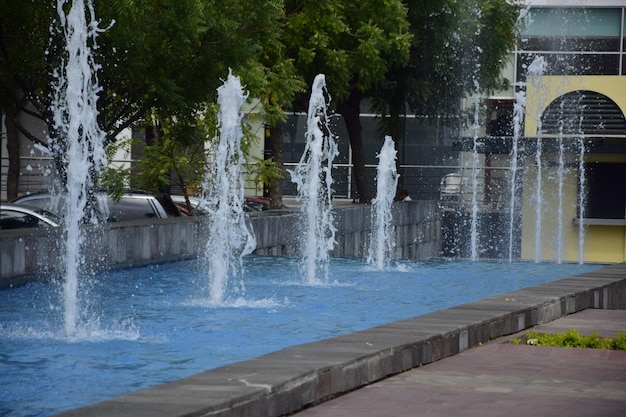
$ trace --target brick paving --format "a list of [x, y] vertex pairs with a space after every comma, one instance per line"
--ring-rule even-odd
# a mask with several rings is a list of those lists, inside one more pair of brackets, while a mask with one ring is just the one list
[[[498, 417], [626, 417], [626, 351], [556, 348], [508, 344], [511, 337], [519, 337], [523, 332], [505, 338], [501, 338], [433, 363], [391, 377], [297, 413], [297, 417], [456, 417]], [[585, 335], [595, 331], [601, 336], [612, 337], [619, 332], [626, 332], [626, 310], [602, 310], [588, 309], [537, 327], [540, 332], [562, 332], [574, 328]]]

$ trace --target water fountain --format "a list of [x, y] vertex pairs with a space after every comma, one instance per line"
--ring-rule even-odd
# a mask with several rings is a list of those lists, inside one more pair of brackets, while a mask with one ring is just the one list
[[334, 216], [332, 206], [332, 162], [338, 154], [338, 149], [332, 134], [329, 123], [328, 106], [330, 99], [326, 90], [325, 77], [322, 73], [315, 77], [312, 87], [307, 117], [306, 146], [298, 165], [290, 172], [292, 181], [297, 185], [298, 194], [297, 199], [302, 202], [301, 211], [304, 218], [303, 233], [301, 237], [302, 267], [302, 273], [307, 284], [316, 284], [325, 283], [328, 279], [328, 267], [329, 253], [335, 245], [335, 233]]
[[[479, 144], [479, 133], [480, 125], [479, 121], [480, 107], [480, 100], [477, 94], [474, 105], [474, 122], [472, 126], [473, 133], [472, 144], [471, 186], [471, 207], [470, 230], [470, 259], [474, 261], [478, 260], [479, 254], [479, 240], [478, 217], [479, 212], [478, 201], [478, 174], [479, 154], [478, 150]], [[476, 91], [479, 91], [478, 81], [475, 80]]]
[[[535, 187], [535, 258], [535, 262], [541, 261], [541, 247], [542, 217], [543, 201], [542, 194], [543, 190], [542, 169], [542, 156], [543, 144], [541, 130], [542, 126], [541, 121], [541, 117], [538, 113], [535, 117], [538, 128], [535, 146], [535, 163], [537, 171], [537, 177]], [[529, 78], [527, 82], [532, 83], [537, 91], [541, 91], [541, 81], [547, 65], [543, 57], [537, 56], [528, 69]]]
[[[473, 260], [490, 252], [511, 262], [518, 256], [527, 257], [531, 246], [535, 262], [550, 260], [560, 263], [572, 259], [572, 235], [571, 218], [582, 218], [585, 205], [585, 135], [581, 126], [576, 132], [575, 122], [582, 123], [583, 104], [568, 102], [567, 109], [562, 109], [563, 101], [557, 101], [559, 87], [566, 93], [572, 77], [567, 75], [557, 76], [548, 76], [549, 82], [545, 83], [544, 72], [561, 74], [566, 66], [571, 66], [570, 55], [552, 54], [550, 58], [559, 61], [548, 64], [548, 59], [533, 52], [525, 52], [523, 43], [528, 40], [522, 40], [518, 71], [525, 76], [513, 75], [522, 81], [514, 86], [511, 132], [504, 135], [510, 142], [508, 161], [503, 157], [481, 164], [481, 154], [497, 155], [500, 151], [498, 147], [500, 139], [496, 135], [483, 141], [479, 134], [480, 125], [478, 107], [479, 101], [474, 102], [473, 140], [466, 143], [467, 161], [464, 166], [470, 173], [467, 177], [471, 202], [467, 199], [471, 213], [467, 217], [467, 224], [463, 226], [464, 218], [453, 227], [468, 235], [469, 251], [464, 255]], [[505, 229], [508, 234], [508, 254], [485, 246], [492, 238], [487, 231], [491, 214], [508, 216], [508, 227], [503, 224], [501, 242], [505, 244]], [[507, 195], [502, 194], [499, 201], [490, 206], [495, 200], [487, 200], [486, 193], [491, 191], [491, 183], [487, 184], [487, 169], [491, 173], [494, 160], [497, 168], [507, 172], [506, 184]], [[585, 228], [582, 223], [576, 230], [578, 237], [578, 262], [583, 262], [585, 234]], [[528, 6], [521, 11], [518, 27], [524, 27], [531, 23]], [[549, 104], [553, 113], [549, 133], [543, 130], [542, 119], [547, 113]], [[576, 214], [572, 214], [571, 191], [572, 187], [578, 187]], [[481, 199], [481, 180], [478, 173], [485, 169], [485, 199]], [[532, 122], [526, 112], [527, 101], [532, 104]], [[573, 108], [580, 109], [581, 118], [572, 117]], [[525, 128], [528, 136], [537, 136], [532, 142], [523, 137]], [[571, 179], [576, 168], [578, 173], [578, 183]], [[557, 45], [553, 49], [558, 52], [567, 46]], [[554, 42], [567, 42], [554, 35]], [[475, 80], [475, 90], [479, 91], [479, 84]], [[527, 96], [528, 87], [532, 92], [531, 97]], [[556, 85], [561, 78], [563, 86]], [[534, 230], [528, 228], [532, 222]], [[549, 96], [551, 103], [543, 96]], [[567, 118], [577, 119], [566, 122]], [[561, 103], [561, 108], [553, 105]]]
[[244, 158], [241, 151], [242, 125], [243, 114], [241, 108], [247, 98], [243, 91], [239, 78], [229, 73], [228, 78], [218, 90], [219, 111], [218, 116], [219, 137], [213, 153], [213, 162], [203, 183], [203, 197], [200, 206], [209, 213], [206, 217], [208, 227], [208, 235], [204, 258], [209, 276], [209, 303], [214, 306], [224, 303], [229, 279], [242, 274], [242, 257], [249, 254], [257, 247], [255, 237], [246, 224], [243, 207], [244, 197], [244, 181], [242, 173]]
[[[537, 55], [527, 69], [526, 89], [533, 93], [534, 106], [533, 110], [543, 109], [535, 114], [535, 127], [531, 133], [536, 129], [536, 139], [530, 149], [534, 149], [534, 159], [526, 174], [529, 180], [526, 186], [532, 189], [532, 210], [534, 215], [527, 218], [534, 224], [533, 230], [526, 228], [529, 238], [534, 238], [533, 258], [535, 262], [550, 260], [561, 264], [566, 259], [573, 260], [571, 253], [565, 254], [566, 242], [571, 236], [569, 217], [582, 217], [585, 204], [585, 154], [584, 133], [581, 128], [583, 107], [581, 103], [572, 103], [558, 98], [558, 91], [565, 91], [565, 77], [552, 77], [552, 87], [545, 83], [547, 67], [544, 57]], [[583, 263], [585, 229], [582, 225], [577, 229], [578, 241], [578, 262]], [[568, 201], [572, 186], [577, 186], [577, 202]], [[556, 97], [544, 95], [552, 88], [557, 92]], [[581, 112], [580, 116], [571, 116], [574, 107]], [[577, 184], [572, 178], [574, 169], [577, 170]], [[576, 205], [575, 211], [571, 205]], [[561, 85], [557, 84], [560, 78]]]
[[[66, 1], [58, 0], [57, 5], [62, 32], [66, 40], [65, 55], [61, 67], [56, 73], [55, 93], [53, 106], [56, 135], [50, 141], [52, 152], [64, 160], [67, 196], [64, 200], [64, 237], [64, 306], [65, 316], [64, 327], [66, 336], [74, 336], [78, 329], [80, 317], [86, 314], [82, 309], [79, 300], [81, 265], [86, 237], [82, 226], [89, 214], [88, 202], [93, 192], [95, 174], [106, 160], [103, 143], [104, 135], [98, 126], [96, 102], [100, 91], [96, 74], [98, 67], [95, 63], [91, 51], [95, 45], [98, 30], [93, 8], [90, 2], [74, 1], [66, 17], [64, 10]], [[90, 20], [88, 23], [86, 13], [89, 13]]]
[[[292, 285], [302, 276], [296, 273], [298, 259], [243, 257], [251, 249], [249, 229], [242, 231], [231, 247], [236, 262], [229, 267], [230, 256], [217, 258], [211, 268], [223, 271], [241, 270], [249, 283], [249, 291], [263, 301], [252, 310], [231, 304], [224, 308], [227, 274], [210, 283], [217, 285], [209, 303], [189, 302], [196, 297], [193, 286], [183, 284], [206, 279], [204, 268], [199, 272], [195, 261], [150, 266], [94, 276], [92, 294], [96, 308], [104, 313], [101, 319], [122, 327], [115, 337], [95, 334], [87, 341], [60, 337], [56, 331], [58, 311], [52, 308], [51, 284], [42, 282], [0, 293], [0, 304], [3, 308], [0, 324], [0, 344], [4, 356], [1, 380], [0, 413], [19, 417], [32, 414], [47, 415], [185, 376], [202, 370], [252, 357], [287, 346], [337, 335], [421, 314], [497, 294], [595, 269], [593, 265], [541, 265], [470, 262], [406, 262], [392, 271], [369, 268], [360, 260], [329, 260], [328, 253], [335, 241], [331, 199], [331, 167], [336, 151], [327, 123], [323, 76], [318, 76], [312, 90], [307, 137], [307, 159], [291, 174], [296, 178], [307, 223], [305, 243], [312, 243], [303, 254], [307, 282], [315, 284], [328, 276], [328, 268], [332, 267], [342, 285]], [[239, 138], [241, 102], [245, 99], [237, 78], [229, 76], [223, 88], [220, 105], [224, 107], [220, 123], [226, 137]], [[234, 194], [234, 201], [240, 197], [236, 176], [228, 177], [239, 168], [228, 165], [239, 155], [230, 154], [220, 166], [228, 181], [215, 181], [216, 190], [208, 186], [206, 201], [219, 219], [219, 208], [237, 208], [237, 203], [225, 203], [224, 196]], [[254, 266], [254, 279], [247, 279], [246, 270], [243, 266]], [[385, 303], [379, 303], [382, 292], [387, 298]], [[123, 324], [133, 322], [130, 332]], [[325, 223], [321, 232], [316, 222]]]
[[337, 285], [302, 285], [298, 258], [245, 256], [243, 278], [247, 282], [246, 296], [260, 301], [254, 304], [219, 306], [195, 303], [198, 288], [191, 283], [206, 281], [206, 272], [193, 260], [134, 268], [95, 275], [91, 292], [95, 310], [101, 313], [101, 328], [117, 329], [116, 335], [109, 332], [93, 333], [88, 339], [78, 340], [59, 336], [57, 329], [61, 311], [49, 308], [54, 301], [54, 285], [49, 282], [40, 282], [0, 292], [0, 350], [2, 354], [0, 381], [0, 414], [14, 417], [45, 416], [174, 380], [223, 365], [254, 358], [286, 347], [352, 332], [454, 306], [491, 296], [592, 270], [598, 266], [573, 264], [495, 263], [456, 261], [396, 261], [394, 266], [380, 271], [357, 259], [331, 259], [329, 265]]
[[524, 112], [526, 105], [526, 98], [523, 90], [515, 93], [515, 102], [513, 110], [513, 135], [512, 148], [510, 157], [511, 161], [510, 168], [510, 194], [509, 239], [509, 243], [508, 258], [509, 262], [513, 262], [514, 233], [515, 225], [516, 197], [518, 193], [517, 186], [518, 152], [520, 134]]
[[[578, 218], [582, 220], [585, 216], [584, 209], [586, 205], [586, 182], [584, 165], [585, 159], [586, 148], [582, 134], [578, 139], [578, 147], [579, 151], [578, 160], [579, 185], [578, 204]], [[583, 224], [580, 224], [578, 228], [578, 263], [583, 265], [584, 261], [585, 233], [585, 228]]]
[[398, 183], [398, 174], [396, 168], [396, 152], [394, 141], [390, 136], [386, 136], [384, 143], [378, 156], [379, 161], [377, 169], [377, 192], [372, 204], [371, 233], [367, 259], [367, 263], [374, 266], [379, 270], [383, 270], [394, 246], [393, 234], [392, 217], [391, 209]]

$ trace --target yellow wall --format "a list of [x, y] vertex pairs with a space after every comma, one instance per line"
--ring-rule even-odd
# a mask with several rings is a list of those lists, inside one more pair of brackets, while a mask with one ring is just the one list
[[626, 113], [626, 76], [542, 76], [540, 77], [530, 77], [526, 87], [526, 95], [527, 99], [524, 135], [528, 137], [534, 137], [537, 133], [537, 119], [536, 115], [541, 115], [548, 105], [557, 98], [570, 92], [581, 90], [586, 90], [598, 92], [610, 98], [621, 108], [623, 113]]
[[[265, 122], [262, 116], [262, 105], [260, 100], [253, 99], [246, 102], [242, 110], [245, 115], [245, 122], [252, 133], [257, 139], [250, 144], [249, 155], [253, 158], [257, 158], [263, 161], [264, 155], [265, 127]], [[263, 196], [263, 188], [262, 184], [258, 184], [255, 180], [254, 176], [247, 174], [245, 184], [245, 196]], [[252, 159], [247, 163], [254, 164], [254, 160]], [[246, 167], [246, 169], [250, 168], [251, 166]]]
[[[542, 203], [540, 227], [537, 229], [536, 196], [538, 170], [533, 156], [525, 158], [523, 165], [525, 169], [522, 202], [522, 258], [530, 260], [544, 260], [570, 262], [579, 262], [579, 226], [573, 224], [573, 219], [577, 218], [578, 178], [578, 154], [564, 154], [564, 160], [569, 166], [563, 173], [562, 202], [561, 214], [559, 215], [559, 197], [557, 177], [557, 154], [543, 155], [540, 199]], [[588, 90], [603, 94], [611, 99], [626, 113], [626, 77], [614, 76], [575, 76], [567, 77], [546, 76], [528, 80], [526, 96], [527, 100], [525, 126], [525, 137], [536, 137], [539, 117], [551, 102], [562, 95], [579, 90]], [[583, 262], [626, 262], [626, 226], [603, 226], [589, 225], [584, 228]], [[585, 162], [626, 162], [626, 154], [586, 154]], [[559, 225], [561, 225], [562, 245], [557, 244]], [[538, 245], [540, 249], [538, 256], [536, 249]]]
[[[578, 261], [578, 228], [573, 225], [573, 219], [577, 217], [578, 176], [576, 167], [567, 167], [562, 174], [561, 190], [559, 193], [559, 169], [557, 163], [557, 154], [545, 154], [541, 157], [544, 163], [541, 168], [541, 194], [537, 197], [538, 181], [538, 170], [533, 157], [526, 158], [523, 164], [525, 171], [523, 178], [522, 211], [522, 259], [549, 261]], [[565, 155], [566, 164], [574, 162], [573, 155]], [[538, 205], [542, 209], [537, 216]]]

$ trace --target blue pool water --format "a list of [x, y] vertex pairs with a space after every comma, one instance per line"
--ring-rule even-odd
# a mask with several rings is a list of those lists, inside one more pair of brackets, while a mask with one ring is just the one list
[[197, 261], [187, 261], [118, 271], [90, 277], [83, 289], [89, 300], [76, 337], [64, 337], [59, 283], [36, 283], [0, 292], [0, 416], [46, 416], [187, 376], [225, 364], [248, 359], [292, 345], [323, 339], [438, 310], [597, 269], [600, 265], [464, 262], [457, 261], [397, 262], [385, 271], [374, 270], [360, 260], [332, 259], [330, 266], [330, 281], [328, 285], [306, 286], [298, 274], [299, 260], [294, 258], [245, 257], [246, 275], [237, 281], [223, 306], [207, 305], [206, 279]]

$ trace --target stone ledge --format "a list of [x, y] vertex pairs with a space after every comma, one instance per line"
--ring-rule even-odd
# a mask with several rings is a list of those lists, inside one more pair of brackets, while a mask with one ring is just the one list
[[626, 301], [626, 263], [607, 266], [599, 270], [545, 284], [508, 293], [455, 307], [341, 336], [291, 347], [250, 360], [224, 366], [179, 380], [57, 415], [59, 416], [108, 417], [113, 415], [138, 417], [213, 416], [228, 417], [251, 416], [277, 416], [292, 413], [310, 405], [409, 369], [442, 359], [494, 338], [508, 335], [589, 308], [624, 309]]
[[[177, 217], [173, 218], [117, 222], [104, 224], [98, 227], [86, 226], [87, 242], [83, 251], [87, 258], [84, 264], [92, 266], [94, 270], [118, 269], [193, 258], [203, 255], [208, 232], [206, 222], [202, 217]], [[57, 276], [63, 253], [60, 229], [41, 229], [0, 230], [0, 289], [24, 284], [40, 276]], [[398, 229], [411, 228], [412, 233], [399, 233], [396, 239], [397, 257], [405, 259], [428, 259], [440, 256], [441, 242], [440, 223], [436, 201], [418, 201], [411, 204], [394, 204], [394, 224]], [[248, 219], [257, 239], [256, 255], [294, 256], [299, 253], [298, 247], [301, 215], [298, 211], [271, 210], [252, 213]], [[370, 218], [371, 205], [344, 205], [335, 209], [337, 232], [336, 236], [337, 244], [330, 255], [336, 257], [365, 258], [371, 230]], [[418, 226], [429, 231], [417, 235]]]

